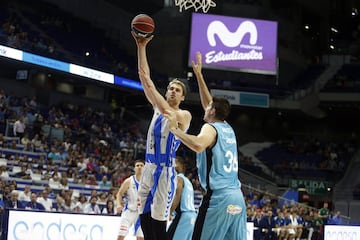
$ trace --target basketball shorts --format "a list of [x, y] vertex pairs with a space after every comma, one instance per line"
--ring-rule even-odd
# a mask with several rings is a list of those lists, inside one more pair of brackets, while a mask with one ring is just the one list
[[139, 215], [137, 211], [133, 211], [126, 209], [128, 210], [123, 211], [121, 216], [120, 219], [120, 226], [118, 234], [118, 236], [127, 236], [131, 227], [134, 226], [134, 231], [133, 233], [129, 233], [133, 236], [142, 237], [144, 236], [142, 230], [140, 226], [140, 222]]
[[138, 206], [139, 214], [147, 213], [151, 212], [151, 217], [156, 220], [160, 221], [164, 221], [168, 220], [170, 208], [173, 201], [175, 195], [176, 185], [176, 173], [174, 167], [161, 166], [151, 163], [146, 163], [143, 169], [143, 172], [138, 191]]

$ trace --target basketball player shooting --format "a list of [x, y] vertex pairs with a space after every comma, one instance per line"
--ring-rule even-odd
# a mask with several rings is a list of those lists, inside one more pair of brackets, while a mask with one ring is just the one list
[[168, 124], [168, 120], [162, 115], [166, 112], [173, 112], [177, 122], [177, 128], [181, 131], [187, 131], [192, 117], [189, 111], [180, 109], [180, 103], [184, 100], [186, 92], [185, 85], [180, 81], [175, 79], [169, 83], [166, 92], [165, 99], [157, 90], [150, 76], [150, 70], [147, 59], [147, 53], [146, 48], [148, 43], [153, 39], [153, 35], [145, 38], [132, 31], [137, 47], [138, 65], [139, 77], [143, 87], [146, 98], [153, 105], [154, 113], [147, 133], [146, 161], [143, 172], [138, 191], [139, 203], [138, 205], [142, 229], [146, 240], [167, 240], [166, 226], [176, 189], [176, 172], [174, 166], [176, 152], [181, 142], [169, 131]]

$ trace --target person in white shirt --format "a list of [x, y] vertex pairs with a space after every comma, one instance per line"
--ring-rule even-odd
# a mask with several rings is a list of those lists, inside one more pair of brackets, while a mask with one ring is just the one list
[[31, 189], [30, 185], [26, 185], [24, 188], [24, 191], [22, 191], [19, 193], [19, 197], [18, 200], [23, 201], [30, 202], [31, 198]]
[[15, 137], [19, 137], [21, 139], [24, 135], [24, 131], [25, 133], [26, 126], [24, 122], [24, 117], [22, 116], [20, 116], [17, 121], [16, 120], [13, 126], [13, 133]]
[[48, 193], [45, 189], [42, 193], [42, 196], [37, 199], [37, 202], [41, 203], [45, 208], [46, 211], [52, 211], [53, 202], [52, 200], [48, 198]]
[[99, 205], [97, 203], [97, 198], [96, 196], [92, 196], [90, 199], [90, 204], [87, 204], [84, 208], [83, 212], [85, 213], [92, 214], [101, 214], [101, 211]]

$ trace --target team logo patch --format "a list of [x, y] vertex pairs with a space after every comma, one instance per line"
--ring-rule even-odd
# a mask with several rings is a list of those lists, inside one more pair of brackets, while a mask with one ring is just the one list
[[228, 213], [232, 215], [240, 214], [242, 211], [243, 210], [240, 206], [236, 205], [228, 205], [227, 208], [227, 213]]

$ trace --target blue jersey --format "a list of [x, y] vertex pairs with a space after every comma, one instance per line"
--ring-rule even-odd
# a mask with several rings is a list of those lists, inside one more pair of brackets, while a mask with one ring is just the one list
[[198, 173], [202, 187], [207, 190], [209, 189], [213, 190], [229, 188], [234, 188], [239, 189], [241, 186], [238, 176], [238, 157], [236, 136], [231, 126], [225, 122], [218, 122], [214, 123], [209, 123], [217, 130], [217, 140], [214, 146], [202, 152], [197, 154], [197, 161]]
[[179, 139], [175, 137], [175, 135], [169, 131], [168, 126], [168, 121], [160, 112], [157, 108], [155, 108], [153, 117], [150, 124], [147, 136], [146, 157], [146, 162], [152, 163], [157, 165], [166, 166], [170, 167], [174, 165], [174, 160], [176, 156], [176, 151], [181, 143]]
[[181, 212], [190, 211], [194, 211], [195, 213], [194, 200], [194, 191], [193, 186], [189, 179], [182, 173], [179, 173], [177, 176], [181, 177], [183, 180], [184, 184], [181, 196], [180, 207]]

